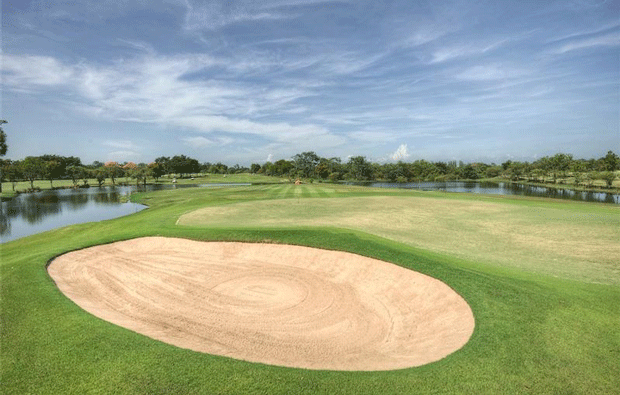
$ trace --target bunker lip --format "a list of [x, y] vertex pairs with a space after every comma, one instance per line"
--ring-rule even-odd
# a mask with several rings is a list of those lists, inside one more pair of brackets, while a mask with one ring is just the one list
[[465, 300], [447, 285], [429, 276], [386, 262], [350, 253], [287, 245], [228, 242], [203, 242], [176, 238], [146, 237], [87, 248], [59, 256], [48, 265], [48, 272], [62, 292], [87, 312], [115, 324], [174, 346], [248, 361], [288, 367], [323, 370], [364, 371], [393, 370], [423, 365], [443, 358], [462, 347], [473, 334], [475, 318]]

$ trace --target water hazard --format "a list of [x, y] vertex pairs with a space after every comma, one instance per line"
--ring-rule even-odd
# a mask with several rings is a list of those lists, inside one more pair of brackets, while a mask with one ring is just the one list
[[[117, 186], [95, 187], [80, 189], [68, 189], [52, 190], [29, 194], [22, 194], [7, 202], [2, 202], [0, 212], [0, 243], [6, 242], [37, 233], [74, 224], [106, 220], [138, 212], [147, 207], [136, 203], [124, 202], [126, 196], [137, 190], [144, 191], [189, 187], [246, 186], [252, 184], [238, 184], [164, 185], [149, 185], [139, 188], [135, 186]], [[480, 182], [430, 182], [408, 183], [367, 182], [369, 183], [347, 183], [351, 184], [388, 188], [399, 188], [485, 194], [530, 196], [565, 199], [590, 202], [620, 204], [620, 194], [597, 192], [584, 192], [567, 189], [504, 183]]]
[[620, 204], [620, 194], [602, 192], [584, 191], [577, 191], [569, 189], [526, 185], [521, 184], [488, 182], [465, 182], [453, 181], [451, 182], [422, 182], [400, 183], [380, 182], [346, 183], [353, 185], [358, 185], [387, 188], [396, 188], [452, 192], [502, 195], [527, 196], [561, 199], [579, 201], [601, 203]]

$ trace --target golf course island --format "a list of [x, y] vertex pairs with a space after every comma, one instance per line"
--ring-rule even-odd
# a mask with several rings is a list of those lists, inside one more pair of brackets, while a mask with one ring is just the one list
[[144, 335], [182, 348], [249, 361], [281, 366], [323, 370], [366, 371], [402, 369], [434, 362], [461, 348], [475, 330], [473, 313], [463, 298], [445, 284], [429, 276], [386, 262], [350, 253], [298, 246], [260, 243], [206, 242], [166, 237], [143, 237], [88, 248], [61, 255], [49, 265], [48, 272], [61, 291], [83, 309], [100, 318]]

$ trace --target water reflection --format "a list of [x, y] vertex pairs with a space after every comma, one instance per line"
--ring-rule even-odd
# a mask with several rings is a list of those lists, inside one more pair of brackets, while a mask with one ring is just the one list
[[0, 241], [5, 242], [29, 235], [72, 224], [109, 219], [136, 212], [146, 207], [132, 203], [121, 203], [122, 196], [129, 193], [136, 188], [126, 187], [103, 187], [101, 188], [49, 190], [31, 194], [22, 194], [7, 202], [2, 202], [0, 212]]
[[[193, 185], [164, 185], [158, 184], [142, 186], [111, 186], [71, 189], [48, 190], [31, 194], [22, 194], [7, 202], [2, 202], [0, 209], [0, 243], [57, 228], [73, 224], [111, 219], [137, 212], [147, 207], [132, 203], [121, 203], [124, 197], [134, 192], [197, 187]], [[237, 184], [203, 184], [198, 187], [241, 186], [252, 185], [247, 183]]]
[[620, 204], [620, 194], [616, 194], [603, 192], [581, 191], [575, 191], [570, 189], [547, 187], [508, 183], [482, 182], [462, 182], [454, 181], [452, 182], [421, 182], [401, 183], [379, 182], [351, 183], [346, 183], [348, 184], [387, 188], [397, 188], [453, 192], [458, 192], [486, 194], [527, 196], [573, 200], [578, 201]]

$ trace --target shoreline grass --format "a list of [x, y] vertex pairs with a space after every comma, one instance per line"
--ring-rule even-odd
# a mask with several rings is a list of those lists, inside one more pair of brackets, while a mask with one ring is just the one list
[[[618, 393], [620, 386], [620, 367], [617, 363], [620, 347], [617, 325], [620, 320], [620, 286], [594, 284], [490, 265], [417, 248], [361, 231], [325, 226], [302, 226], [285, 228], [253, 226], [240, 229], [238, 219], [225, 228], [175, 226], [180, 215], [203, 207], [244, 202], [260, 202], [291, 196], [283, 184], [233, 188], [186, 189], [134, 194], [132, 198], [150, 206], [148, 210], [114, 220], [76, 225], [28, 237], [0, 245], [0, 333], [1, 367], [0, 392], [4, 394], [44, 393], [49, 394], [117, 393], [136, 394], [176, 393], [259, 394], [425, 394], [448, 393], [454, 394], [577, 393], [602, 394]], [[67, 251], [151, 234], [200, 240], [222, 240], [256, 242], [274, 242], [348, 251], [394, 263], [435, 277], [448, 284], [466, 299], [474, 311], [476, 328], [471, 340], [460, 350], [442, 360], [422, 367], [384, 372], [346, 372], [312, 371], [263, 365], [179, 349], [105, 322], [85, 312], [60, 293], [46, 272], [46, 264], [54, 257]], [[499, 198], [325, 185], [307, 187], [296, 198], [300, 201], [313, 196], [338, 197], [407, 196], [413, 199], [445, 199], [446, 205], [463, 200], [486, 202], [499, 200], [509, 205], [547, 205], [559, 210], [586, 210], [603, 215], [610, 209], [606, 205], [534, 199]]]

